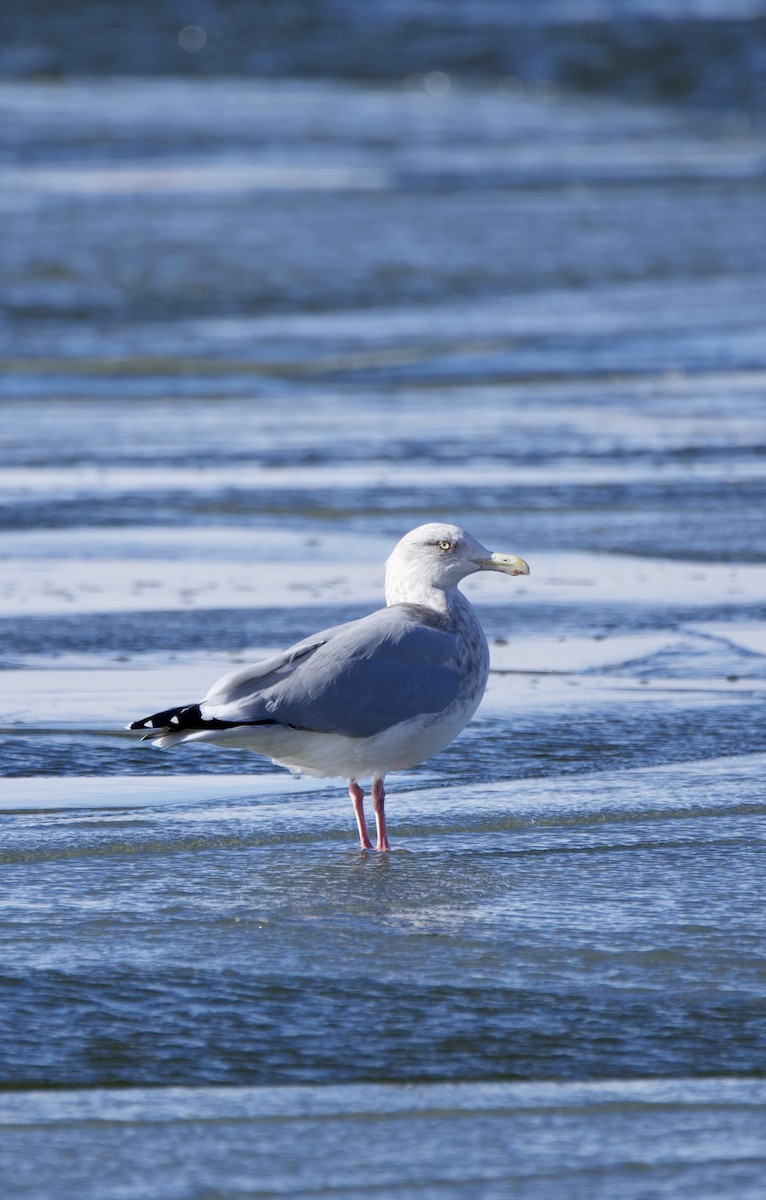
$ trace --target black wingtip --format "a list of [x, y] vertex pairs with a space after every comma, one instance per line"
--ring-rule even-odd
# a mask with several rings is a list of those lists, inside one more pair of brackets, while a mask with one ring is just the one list
[[169, 734], [185, 731], [226, 730], [243, 727], [274, 725], [279, 723], [272, 718], [267, 718], [251, 721], [227, 721], [214, 718], [207, 719], [202, 716], [199, 703], [169, 709], [133, 722], [126, 728], [132, 731], [147, 730], [142, 740], [148, 740]]
[[198, 728], [204, 724], [198, 704], [177, 707], [159, 712], [133, 722], [127, 728], [132, 731], [148, 730], [145, 739], [175, 730]]

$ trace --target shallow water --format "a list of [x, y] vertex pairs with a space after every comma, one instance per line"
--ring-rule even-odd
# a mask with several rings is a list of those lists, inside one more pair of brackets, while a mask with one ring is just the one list
[[[0, 86], [8, 180], [2, 199], [4, 292], [0, 578], [2, 905], [0, 1121], [13, 1197], [235, 1197], [375, 1194], [394, 1197], [754, 1197], [763, 1195], [766, 759], [766, 380], [763, 138], [756, 129], [679, 111], [466, 86], [440, 96], [391, 86], [135, 80]], [[359, 856], [342, 784], [297, 780], [239, 752], [199, 748], [160, 754], [122, 732], [127, 720], [194, 697], [230, 666], [379, 604], [384, 557], [404, 530], [435, 517], [459, 520], [488, 545], [526, 557], [530, 579], [476, 578], [465, 583], [490, 637], [493, 673], [479, 718], [440, 758], [388, 780], [394, 853]]]

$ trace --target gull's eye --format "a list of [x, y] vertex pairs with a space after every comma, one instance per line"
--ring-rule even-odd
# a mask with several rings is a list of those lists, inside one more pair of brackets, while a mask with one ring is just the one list
[[448, 540], [440, 540], [437, 544], [439, 549], [445, 552], [451, 551], [453, 548], [453, 543]]

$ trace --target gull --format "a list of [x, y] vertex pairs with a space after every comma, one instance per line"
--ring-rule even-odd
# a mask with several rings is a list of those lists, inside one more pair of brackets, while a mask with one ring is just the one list
[[444, 749], [472, 718], [484, 694], [489, 672], [489, 647], [476, 613], [458, 585], [465, 576], [484, 570], [513, 575], [529, 575], [529, 565], [516, 555], [490, 552], [466, 531], [449, 523], [429, 523], [412, 530], [399, 541], [385, 564], [385, 607], [364, 617], [318, 632], [277, 654], [217, 679], [201, 702], [174, 707], [133, 722], [128, 729], [147, 731], [144, 736], [161, 749], [196, 740], [251, 750], [300, 774], [347, 779], [362, 851], [372, 849], [364, 815], [364, 792], [358, 781], [370, 779], [379, 852], [391, 849], [386, 828], [384, 778], [388, 772], [411, 768]]

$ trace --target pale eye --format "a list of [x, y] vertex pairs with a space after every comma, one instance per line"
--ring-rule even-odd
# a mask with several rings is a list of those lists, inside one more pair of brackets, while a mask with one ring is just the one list
[[453, 543], [448, 540], [441, 540], [437, 543], [439, 548], [439, 549], [445, 552], [451, 551], [453, 547]]

